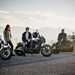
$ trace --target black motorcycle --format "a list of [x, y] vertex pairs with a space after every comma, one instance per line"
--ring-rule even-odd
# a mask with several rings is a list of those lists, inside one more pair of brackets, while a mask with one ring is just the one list
[[56, 42], [58, 43], [53, 43], [51, 47], [52, 47], [52, 51], [51, 49], [52, 53], [57, 54], [59, 54], [61, 52], [73, 52], [74, 50], [73, 42], [69, 40], [64, 40], [66, 41]]
[[1, 38], [0, 41], [0, 56], [3, 60], [7, 60], [11, 58], [12, 54], [11, 49], [9, 45], [4, 43], [4, 42]]
[[31, 47], [26, 48], [28, 47], [24, 46], [24, 44], [20, 42], [21, 43], [18, 43], [15, 49], [15, 53], [20, 56], [20, 55], [23, 56], [21, 55], [25, 56], [27, 54], [40, 54], [40, 52], [43, 56], [47, 57], [51, 55], [53, 53], [50, 51], [51, 49], [50, 45], [44, 43], [46, 42], [46, 41], [44, 37], [42, 36], [40, 36], [38, 42], [36, 44], [33, 39], [32, 41], [31, 39], [30, 46]]

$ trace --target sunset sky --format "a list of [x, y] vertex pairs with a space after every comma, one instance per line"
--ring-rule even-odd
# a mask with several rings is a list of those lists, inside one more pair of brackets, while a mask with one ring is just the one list
[[29, 26], [33, 28], [47, 27], [51, 27], [58, 28], [58, 27], [75, 28], [75, 0], [0, 0], [0, 25], [3, 26], [7, 24], [10, 24], [12, 26]]

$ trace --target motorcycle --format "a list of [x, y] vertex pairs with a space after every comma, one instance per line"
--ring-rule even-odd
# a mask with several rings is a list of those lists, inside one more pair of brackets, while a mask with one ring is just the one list
[[64, 41], [55, 43], [52, 44], [51, 49], [52, 53], [57, 54], [59, 54], [61, 52], [73, 52], [74, 50], [73, 43], [69, 40]]
[[12, 55], [11, 49], [9, 45], [4, 43], [4, 42], [1, 38], [0, 41], [0, 55], [1, 59], [6, 60], [10, 59]]
[[47, 44], [45, 44], [46, 41], [44, 37], [42, 36], [40, 36], [37, 44], [34, 43], [34, 40], [31, 40], [30, 45], [31, 46], [27, 48], [22, 42], [18, 43], [14, 51], [16, 52], [14, 53], [20, 56], [21, 54], [21, 56], [25, 56], [27, 54], [40, 54], [40, 52], [43, 56], [47, 57], [51, 55], [53, 53], [50, 51], [51, 49], [50, 50], [51, 46]]

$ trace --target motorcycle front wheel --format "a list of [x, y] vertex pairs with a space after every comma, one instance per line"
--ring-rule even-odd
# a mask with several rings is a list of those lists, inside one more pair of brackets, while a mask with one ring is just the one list
[[0, 55], [1, 59], [6, 60], [10, 59], [12, 55], [12, 52], [10, 48], [3, 48], [1, 51]]
[[41, 50], [41, 54], [46, 57], [48, 57], [52, 55], [52, 50], [49, 44], [48, 46], [47, 44], [43, 46], [42, 46]]
[[20, 45], [16, 47], [15, 50], [16, 55], [23, 56], [25, 56], [25, 53], [23, 47], [24, 46], [20, 46]]

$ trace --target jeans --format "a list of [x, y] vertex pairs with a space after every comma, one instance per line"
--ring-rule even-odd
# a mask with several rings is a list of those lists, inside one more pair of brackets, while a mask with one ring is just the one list
[[11, 41], [10, 40], [6, 42], [10, 45], [12, 52], [13, 50], [13, 45]]

